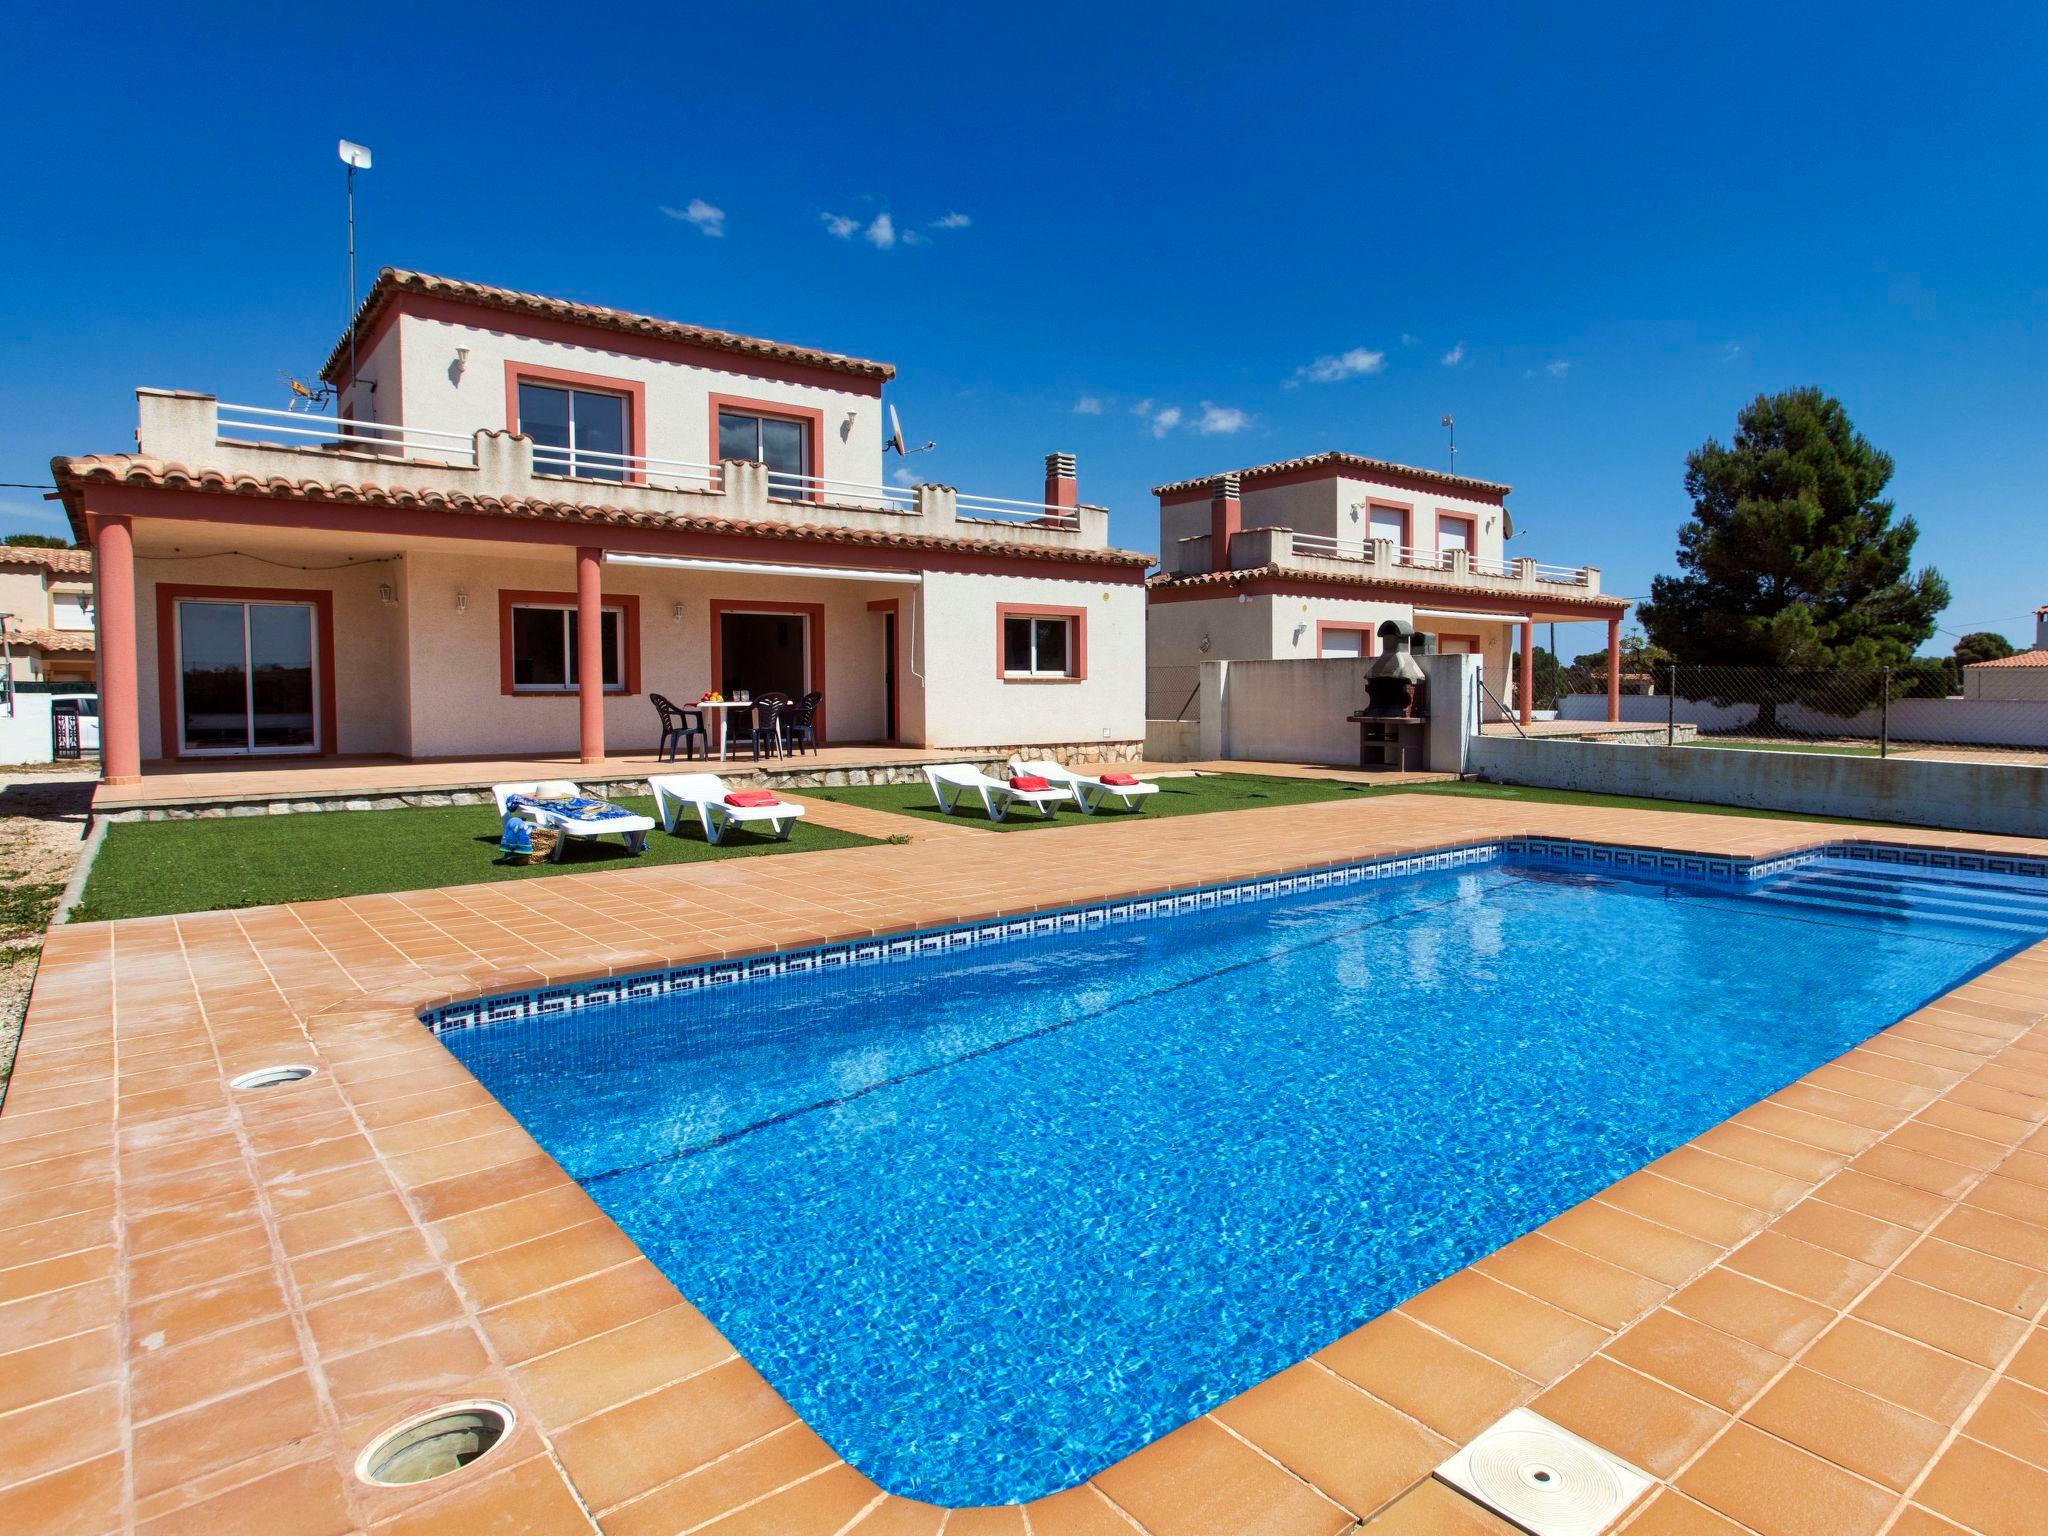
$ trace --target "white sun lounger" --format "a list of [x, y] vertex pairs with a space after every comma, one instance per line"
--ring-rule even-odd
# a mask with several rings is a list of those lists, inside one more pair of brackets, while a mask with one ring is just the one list
[[1065, 787], [1056, 786], [1042, 790], [1020, 790], [967, 764], [926, 766], [924, 772], [941, 812], [951, 815], [972, 795], [978, 796], [990, 820], [1003, 821], [1010, 805], [1020, 803], [1037, 807], [1042, 816], [1049, 819], [1057, 803], [1073, 798], [1073, 792]]
[[1104, 783], [1101, 777], [1080, 773], [1049, 760], [1012, 760], [1010, 764], [1012, 773], [1042, 776], [1056, 785], [1064, 785], [1072, 791], [1081, 810], [1092, 815], [1114, 798], [1126, 810], [1143, 810], [1142, 799], [1158, 792], [1158, 785], [1150, 782], [1122, 785]]
[[[570, 780], [501, 783], [492, 787], [501, 822], [510, 813], [559, 834], [550, 861], [559, 861], [571, 838], [594, 838], [609, 835], [622, 835], [628, 852], [637, 855], [644, 851], [646, 834], [654, 827], [653, 819], [586, 797], [578, 785]], [[586, 806], [600, 807], [603, 813], [592, 814], [553, 809], [543, 801], [584, 802]]]
[[709, 843], [718, 844], [730, 826], [767, 822], [778, 840], [787, 840], [806, 809], [802, 804], [779, 799], [775, 804], [755, 807], [732, 806], [724, 802], [730, 789], [718, 775], [706, 773], [653, 776], [650, 781], [664, 830], [673, 833], [678, 816], [693, 810]]

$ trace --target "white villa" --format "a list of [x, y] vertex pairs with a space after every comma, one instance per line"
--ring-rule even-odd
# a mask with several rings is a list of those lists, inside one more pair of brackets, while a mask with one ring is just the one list
[[416, 759], [649, 750], [659, 737], [650, 692], [689, 704], [707, 690], [822, 694], [820, 740], [992, 752], [1022, 747], [1099, 759], [1136, 757], [1144, 736], [1145, 555], [1110, 548], [1105, 511], [1079, 503], [1073, 458], [1049, 455], [1041, 496], [1006, 499], [887, 483], [882, 400], [889, 364], [479, 284], [386, 268], [325, 365], [336, 416], [224, 404], [211, 394], [142, 389], [136, 451], [56, 459], [52, 471], [75, 530], [96, 552], [105, 777], [131, 783], [151, 765], [219, 757]]

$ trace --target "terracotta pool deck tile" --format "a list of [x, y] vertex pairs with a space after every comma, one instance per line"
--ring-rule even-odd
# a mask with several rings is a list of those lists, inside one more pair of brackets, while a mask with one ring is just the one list
[[1881, 1132], [1783, 1104], [1763, 1101], [1730, 1118], [1724, 1126], [1762, 1132], [1798, 1144], [1835, 1154], [1845, 1159], [1863, 1150], [1881, 1136]]
[[298, 1179], [289, 1178], [265, 1185], [265, 1192], [274, 1213], [280, 1219], [321, 1211], [362, 1200], [392, 1188], [389, 1175], [382, 1165], [372, 1162], [354, 1164]]
[[1728, 1414], [1604, 1356], [1595, 1356], [1534, 1400], [1532, 1410], [1660, 1477], [1670, 1477], [1730, 1421]]
[[306, 1374], [299, 1373], [133, 1428], [133, 1481], [137, 1498], [171, 1489], [261, 1455], [307, 1444], [322, 1434], [323, 1426], [314, 1387]]
[[509, 1536], [516, 1532], [596, 1532], [596, 1528], [558, 1468], [545, 1455], [530, 1457], [516, 1465], [477, 1479], [433, 1502], [369, 1526], [373, 1536]]
[[309, 1212], [279, 1216], [275, 1222], [276, 1239], [281, 1250], [288, 1258], [297, 1259], [413, 1227], [413, 1218], [405, 1200], [387, 1188], [371, 1195]]
[[479, 1314], [478, 1323], [502, 1359], [514, 1365], [674, 1305], [682, 1299], [671, 1282], [643, 1258]]
[[552, 1423], [568, 1424], [678, 1380], [688, 1378], [736, 1356], [733, 1346], [692, 1305], [679, 1304], [517, 1367], [514, 1374], [530, 1403]]
[[1739, 1204], [1645, 1169], [1629, 1175], [1597, 1194], [1596, 1200], [1725, 1251], [1766, 1224], [1767, 1214], [1749, 1205]]
[[1850, 1170], [1899, 1183], [1948, 1200], [1956, 1199], [1975, 1182], [1977, 1171], [1954, 1163], [1900, 1147], [1887, 1138], [1852, 1160], [1847, 1166]]
[[1916, 1232], [1819, 1198], [1808, 1198], [1790, 1209], [1773, 1223], [1770, 1231], [1869, 1265], [1882, 1267], [1896, 1260], [1913, 1241]]
[[1946, 1427], [1816, 1372], [1795, 1367], [1744, 1413], [1744, 1421], [1875, 1482], [1903, 1492], [1930, 1462], [1949, 1434]]
[[1731, 1415], [1749, 1400], [1786, 1365], [1785, 1358], [1667, 1308], [1659, 1308], [1610, 1343], [1602, 1354]]
[[2048, 1230], [2048, 1201], [2044, 1201], [2038, 1188], [2023, 1181], [2006, 1177], [1996, 1171], [1986, 1176], [1966, 1193], [1961, 1202], [1964, 1207], [1991, 1211], [2016, 1221]]
[[1944, 1098], [1922, 1112], [1917, 1118], [1924, 1123], [1982, 1139], [2000, 1147], [2010, 1147], [2017, 1142], [2022, 1144], [2032, 1129], [2028, 1122], [2014, 1117], [1971, 1108]]
[[[1755, 1211], [1777, 1213], [1805, 1194], [1822, 1175], [1809, 1178], [1770, 1169], [1749, 1160], [1709, 1150], [1697, 1143], [1684, 1144], [1647, 1165], [1645, 1170]], [[1829, 1173], [1842, 1160], [1830, 1159]]]
[[2027, 1332], [2026, 1322], [1905, 1278], [1894, 1276], [1884, 1279], [1851, 1310], [1853, 1315], [1986, 1367], [1996, 1366]]
[[288, 1314], [287, 1297], [274, 1270], [260, 1267], [223, 1280], [175, 1292], [131, 1306], [129, 1313], [131, 1355], [181, 1347], [194, 1341], [263, 1318]]
[[1834, 1315], [1829, 1309], [1723, 1267], [1715, 1267], [1673, 1295], [1669, 1303], [1673, 1310], [1763, 1349], [1789, 1357], [1826, 1327]]
[[1545, 1222], [1536, 1231], [1556, 1241], [1644, 1277], [1672, 1286], [1685, 1282], [1720, 1255], [1721, 1249], [1593, 1198]]
[[327, 1392], [341, 1421], [394, 1418], [412, 1410], [432, 1407], [436, 1402], [502, 1397], [504, 1392], [486, 1348], [468, 1320], [439, 1329], [390, 1340], [377, 1346], [336, 1358], [322, 1357], [321, 1364]]
[[303, 1305], [307, 1307], [423, 1270], [439, 1268], [441, 1262], [417, 1229], [406, 1228], [289, 1261], [289, 1271]]
[[1288, 1369], [1213, 1410], [1212, 1417], [1359, 1518], [1370, 1514], [1428, 1473], [1455, 1448], [1452, 1441], [1428, 1429], [1312, 1360]]
[[1520, 1532], [1474, 1501], [1433, 1478], [1423, 1482], [1359, 1529], [1373, 1536], [1521, 1536]]
[[543, 1290], [548, 1290], [639, 1256], [638, 1248], [608, 1221], [591, 1221], [457, 1263], [458, 1283], [480, 1309], [498, 1307]]
[[1895, 1507], [1896, 1497], [1878, 1486], [1772, 1436], [1739, 1423], [1711, 1445], [1676, 1481], [1677, 1489], [1764, 1536], [1874, 1536]]
[[[752, 1505], [702, 1527], [703, 1536], [836, 1536], [877, 1499], [875, 1487], [859, 1473], [842, 1462]], [[1015, 1511], [1004, 1511], [1012, 1523], [1007, 1529], [1024, 1536], [1021, 1518]], [[1005, 1528], [997, 1524], [983, 1526], [991, 1533]], [[975, 1512], [961, 1511], [952, 1518], [957, 1521], [962, 1514], [971, 1516]]]
[[1883, 1140], [1885, 1144], [1959, 1165], [1978, 1173], [1985, 1172], [2012, 1156], [2009, 1143], [1997, 1144], [1929, 1123], [1926, 1117], [1941, 1107], [1935, 1104]]
[[1093, 1479], [1094, 1484], [1151, 1536], [1335, 1536], [1355, 1523], [1352, 1515], [1210, 1419], [1200, 1419], [1130, 1455]]
[[1966, 1247], [1960, 1247], [1929, 1236], [1895, 1267], [1894, 1273], [2011, 1315], [2032, 1318], [2048, 1300], [2048, 1273]]
[[138, 1354], [129, 1367], [129, 1411], [138, 1423], [181, 1411], [203, 1401], [236, 1393], [300, 1370], [304, 1363], [300, 1342], [291, 1318], [281, 1313], [215, 1335], [184, 1347]]
[[0, 1528], [13, 1536], [100, 1536], [121, 1528], [123, 1480], [121, 1454], [114, 1452], [35, 1478], [0, 1485]]
[[1765, 1169], [1806, 1185], [1814, 1184], [1836, 1171], [1847, 1159], [1847, 1154], [1736, 1123], [1732, 1119], [1694, 1139], [1692, 1146], [1701, 1150]]
[[1972, 1536], [1964, 1528], [1916, 1506], [1908, 1506], [1888, 1532], [1888, 1536]]
[[1801, 1365], [1939, 1423], [1952, 1425], [1978, 1396], [1989, 1376], [1986, 1369], [1925, 1344], [1879, 1328], [1852, 1317], [1844, 1317], [1801, 1356]]
[[1879, 1268], [1787, 1236], [1773, 1226], [1731, 1254], [1725, 1262], [1729, 1268], [1830, 1308], [1845, 1306], [1879, 1277]]
[[39, 1402], [0, 1417], [0, 1443], [6, 1446], [4, 1461], [0, 1461], [0, 1486], [37, 1479], [82, 1460], [93, 1459], [120, 1448], [123, 1416], [122, 1395], [118, 1383], [107, 1383]]
[[668, 1536], [695, 1528], [838, 1463], [841, 1458], [801, 1422], [791, 1422], [681, 1477], [662, 1484], [601, 1512], [601, 1523], [608, 1536]]
[[1882, 1134], [1887, 1133], [1907, 1118], [1907, 1111], [1872, 1102], [1817, 1085], [1809, 1075], [1764, 1099], [1761, 1103], [1780, 1105]]
[[1925, 1227], [1951, 1206], [1941, 1197], [1864, 1172], [1846, 1169], [1815, 1187], [1812, 1198], [1849, 1209], [1887, 1223], [1914, 1230]]
[[1551, 1381], [1593, 1353], [1609, 1332], [1469, 1268], [1442, 1281], [1403, 1303], [1403, 1309], [1418, 1320], [1519, 1373], [1538, 1381]]
[[32, 1345], [0, 1356], [0, 1414], [117, 1381], [122, 1369], [118, 1336], [113, 1328], [98, 1328]]
[[[1090, 1483], [1034, 1501], [1025, 1507], [1033, 1536], [1134, 1536], [1136, 1526]], [[935, 1536], [944, 1513], [926, 1505], [892, 1499], [854, 1525], [847, 1536]], [[893, 1512], [902, 1505], [901, 1514]]]
[[1997, 1382], [1964, 1425], [1964, 1432], [1971, 1438], [2036, 1467], [2048, 1468], [2048, 1393], [2006, 1377]]
[[2037, 1326], [2006, 1364], [2005, 1369], [2010, 1378], [2048, 1392], [2048, 1329]]
[[797, 1420], [787, 1405], [744, 1361], [734, 1360], [559, 1430], [552, 1436], [557, 1453], [590, 1507], [602, 1510], [691, 1471]]
[[1023, 1508], [1019, 1506], [956, 1509], [949, 1513], [944, 1527], [949, 1536], [1026, 1536], [1028, 1529]]
[[329, 1457], [314, 1456], [267, 1472], [201, 1501], [174, 1509], [140, 1524], [137, 1536], [270, 1536], [283, 1511], [289, 1511], [293, 1530], [308, 1536], [337, 1536], [356, 1527], [341, 1475]]
[[1632, 1322], [1663, 1300], [1672, 1287], [1594, 1257], [1538, 1232], [1516, 1239], [1475, 1264], [1476, 1270], [1565, 1311], [1612, 1330]]
[[552, 1234], [602, 1217], [602, 1211], [581, 1188], [560, 1174], [550, 1185], [536, 1192], [515, 1195], [498, 1202], [427, 1222], [440, 1253], [451, 1263], [473, 1258]]
[[180, 1292], [221, 1283], [259, 1269], [269, 1270], [275, 1261], [267, 1231], [260, 1222], [254, 1222], [210, 1240], [129, 1259], [126, 1270], [128, 1300], [131, 1307], [148, 1304]]
[[1358, 1386], [1441, 1435], [1461, 1443], [1537, 1392], [1539, 1384], [1425, 1326], [1405, 1311], [1397, 1308], [1351, 1332], [1313, 1357]]
[[444, 1272], [434, 1269], [358, 1291], [341, 1298], [304, 1309], [304, 1319], [318, 1353], [324, 1361], [350, 1355], [389, 1340], [467, 1321], [469, 1314]]
[[110, 1244], [66, 1253], [0, 1269], [0, 1305], [110, 1278], [117, 1269], [117, 1249]]
[[2039, 1536], [2043, 1509], [2048, 1509], [2048, 1472], [1967, 1437], [1961, 1437], [1945, 1451], [1915, 1493], [1915, 1502], [1984, 1536]]
[[424, 1221], [437, 1223], [504, 1204], [527, 1195], [547, 1192], [559, 1187], [565, 1177], [557, 1164], [537, 1149], [527, 1133], [513, 1125], [500, 1134], [474, 1139], [477, 1157], [484, 1160], [471, 1169], [461, 1172], [464, 1152], [473, 1142], [451, 1143], [428, 1154], [451, 1170], [428, 1181], [406, 1171], [405, 1160], [395, 1159], [388, 1163], [394, 1176], [410, 1189], [412, 1202]]

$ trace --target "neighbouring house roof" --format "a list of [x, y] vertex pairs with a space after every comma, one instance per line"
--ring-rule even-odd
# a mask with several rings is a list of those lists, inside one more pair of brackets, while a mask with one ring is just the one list
[[1317, 453], [1155, 486], [1151, 493], [1160, 496], [1188, 490], [1213, 489], [1228, 474], [1237, 474], [1242, 481], [1328, 466], [1337, 469], [1355, 469], [1367, 474], [1392, 474], [1419, 479], [1451, 488], [1461, 488], [1505, 496], [1511, 492], [1512, 486], [1335, 450]]
[[484, 517], [700, 533], [747, 535], [793, 542], [997, 555], [1069, 563], [1149, 567], [1154, 556], [1125, 550], [1012, 543], [830, 525], [747, 520], [532, 498], [501, 498], [440, 490], [227, 473], [216, 469], [199, 469], [138, 455], [94, 455], [53, 459], [51, 472], [74, 527], [82, 530], [81, 492], [88, 484], [113, 485], [351, 506], [444, 512]]
[[2015, 653], [2010, 656], [1966, 664], [1965, 671], [1989, 668], [2005, 669], [2010, 668], [2048, 668], [2048, 649], [2037, 648]]
[[0, 565], [35, 566], [55, 573], [89, 576], [92, 571], [92, 552], [88, 549], [66, 549], [26, 546], [0, 545]]
[[[1544, 610], [1563, 607], [1613, 612], [1625, 611], [1631, 604], [1631, 599], [1607, 594], [1574, 595], [1568, 587], [1547, 588], [1534, 593], [1518, 590], [1484, 590], [1467, 584], [1404, 577], [1398, 580], [1304, 569], [1270, 563], [1258, 567], [1184, 575], [1156, 575], [1147, 579], [1147, 589], [1229, 588], [1245, 582], [1276, 579], [1288, 582], [1345, 587], [1370, 586], [1387, 593], [1404, 594], [1426, 592], [1466, 598], [1528, 598], [1528, 607]], [[1506, 612], [1500, 616], [1504, 622], [1515, 622], [1516, 614]]]
[[50, 653], [91, 654], [96, 649], [94, 632], [28, 628], [8, 631], [7, 640], [14, 645], [34, 647]]
[[333, 379], [346, 362], [351, 333], [360, 341], [370, 333], [378, 316], [403, 293], [446, 299], [490, 309], [577, 324], [630, 335], [682, 342], [723, 351], [820, 368], [866, 378], [889, 380], [896, 369], [889, 364], [689, 324], [633, 312], [389, 267], [383, 269], [356, 313], [351, 329], [339, 339], [323, 368], [322, 377]]

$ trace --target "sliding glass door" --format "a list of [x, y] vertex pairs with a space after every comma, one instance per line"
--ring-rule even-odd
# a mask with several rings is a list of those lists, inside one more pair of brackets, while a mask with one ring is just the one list
[[179, 750], [185, 754], [285, 753], [318, 751], [314, 608], [307, 603], [182, 600], [178, 606]]

